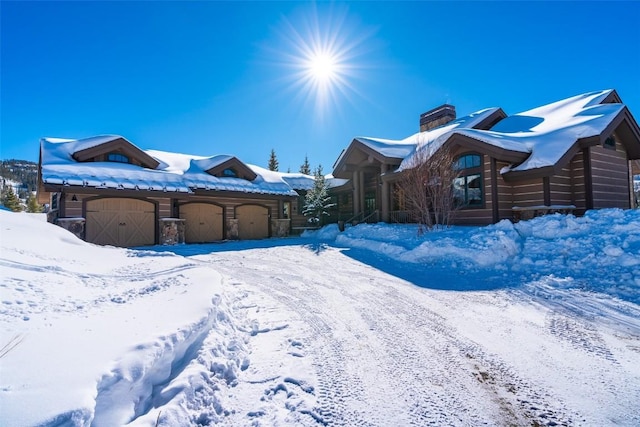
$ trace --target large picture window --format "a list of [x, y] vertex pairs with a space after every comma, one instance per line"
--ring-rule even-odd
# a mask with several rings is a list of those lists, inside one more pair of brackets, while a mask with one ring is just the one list
[[459, 157], [455, 163], [455, 167], [459, 171], [459, 175], [454, 180], [454, 195], [457, 205], [461, 207], [466, 207], [470, 208], [483, 206], [482, 170], [482, 159], [480, 155], [476, 154], [467, 154]]

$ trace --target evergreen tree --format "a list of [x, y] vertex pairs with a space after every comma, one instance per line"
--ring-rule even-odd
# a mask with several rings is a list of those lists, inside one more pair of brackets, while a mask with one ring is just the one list
[[43, 211], [42, 207], [37, 201], [36, 195], [32, 192], [29, 192], [29, 197], [27, 201], [27, 207], [26, 211], [30, 213], [39, 213]]
[[274, 149], [272, 149], [271, 152], [269, 161], [268, 165], [268, 169], [272, 171], [278, 171], [279, 167], [279, 163], [276, 156]]
[[300, 173], [306, 174], [307, 175], [311, 175], [311, 170], [307, 155], [305, 155], [305, 159], [304, 163], [300, 166]]
[[15, 212], [19, 212], [23, 210], [20, 204], [20, 201], [13, 191], [12, 187], [8, 184], [3, 191], [2, 198], [2, 204], [9, 209]]
[[305, 200], [305, 204], [302, 212], [305, 216], [309, 217], [307, 221], [311, 224], [321, 226], [322, 224], [322, 217], [329, 215], [328, 209], [334, 206], [328, 193], [328, 184], [325, 180], [322, 170], [322, 166], [320, 164], [315, 171], [314, 176], [315, 174], [314, 186], [306, 193]]

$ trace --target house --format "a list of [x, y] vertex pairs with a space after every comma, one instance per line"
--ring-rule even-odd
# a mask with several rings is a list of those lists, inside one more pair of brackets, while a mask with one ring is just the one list
[[444, 105], [420, 115], [420, 132], [401, 140], [355, 137], [334, 164], [333, 176], [347, 180], [353, 194], [352, 215], [362, 220], [372, 216], [386, 222], [407, 222], [408, 216], [399, 182], [403, 169], [408, 168], [414, 158], [422, 153], [434, 153], [440, 150], [448, 150], [457, 166], [459, 173], [453, 184], [460, 207], [454, 214], [454, 223], [480, 225], [494, 223], [504, 219], [516, 219], [559, 210], [582, 214], [588, 209], [636, 207], [632, 179], [640, 158], [640, 127], [614, 89], [583, 94], [509, 116], [500, 108], [485, 109], [457, 119], [454, 106]]
[[[255, 239], [288, 235], [293, 224], [304, 224], [306, 220], [301, 214], [300, 194], [312, 187], [314, 178], [308, 175], [279, 173], [244, 163], [234, 156], [224, 155], [205, 157], [141, 149], [123, 137], [115, 135], [103, 135], [79, 140], [48, 138], [41, 139], [38, 172], [38, 196], [40, 203], [50, 203], [48, 220], [69, 229], [88, 242], [125, 247], [159, 244], [213, 242], [228, 239]], [[338, 186], [341, 180], [333, 180]]]

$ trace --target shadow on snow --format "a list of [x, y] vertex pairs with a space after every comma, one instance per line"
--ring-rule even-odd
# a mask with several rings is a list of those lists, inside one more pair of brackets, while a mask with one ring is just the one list
[[222, 252], [240, 251], [272, 248], [288, 246], [297, 246], [310, 251], [319, 256], [322, 252], [331, 247], [338, 249], [346, 256], [371, 267], [404, 280], [420, 287], [438, 290], [461, 291], [480, 291], [493, 290], [516, 286], [523, 278], [511, 277], [493, 269], [477, 269], [459, 268], [453, 263], [441, 263], [433, 264], [402, 262], [371, 250], [345, 247], [330, 242], [298, 237], [288, 238], [275, 238], [260, 240], [230, 241], [215, 243], [144, 247], [136, 248], [135, 255], [141, 257], [159, 253], [174, 254], [187, 257]]

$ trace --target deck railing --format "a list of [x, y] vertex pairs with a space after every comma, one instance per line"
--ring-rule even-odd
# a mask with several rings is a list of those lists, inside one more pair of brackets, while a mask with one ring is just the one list
[[412, 221], [412, 217], [410, 211], [400, 210], [396, 211], [390, 211], [389, 216], [389, 222], [392, 223], [398, 223], [402, 224], [411, 223]]
[[362, 223], [375, 223], [379, 222], [379, 210], [374, 211], [369, 213], [361, 212], [353, 216], [344, 222], [347, 224], [356, 225]]

